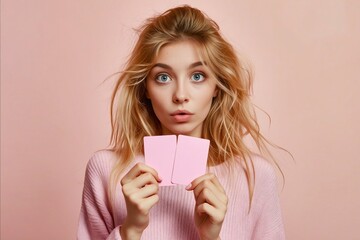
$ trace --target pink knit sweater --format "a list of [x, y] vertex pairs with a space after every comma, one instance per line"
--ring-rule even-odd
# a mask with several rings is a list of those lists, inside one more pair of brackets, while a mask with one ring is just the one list
[[[252, 239], [259, 240], [278, 240], [285, 239], [277, 187], [276, 175], [271, 165], [260, 157], [254, 155], [254, 165], [256, 173], [256, 181], [252, 205], [249, 213], [249, 198], [247, 182], [243, 169], [239, 166], [235, 167], [232, 178], [224, 166], [211, 167], [210, 171], [215, 173], [225, 189], [229, 199], [228, 208], [220, 236], [222, 240], [248, 240]], [[94, 154], [87, 166], [85, 178], [81, 211], [78, 229], [78, 240], [88, 239], [97, 240], [120, 240], [119, 228], [125, 220], [127, 212], [123, 195], [119, 183], [116, 193], [115, 209], [111, 210], [107, 194], [109, 177], [113, 165], [116, 160], [115, 154], [111, 151], [103, 150]], [[144, 231], [141, 239], [162, 240], [186, 240], [199, 239], [193, 221], [193, 213], [195, 204], [193, 193], [185, 191], [185, 186], [172, 186], [160, 187], [159, 193], [160, 201], [151, 209], [149, 226]], [[128, 170], [138, 162], [144, 160], [143, 156], [138, 156]]]

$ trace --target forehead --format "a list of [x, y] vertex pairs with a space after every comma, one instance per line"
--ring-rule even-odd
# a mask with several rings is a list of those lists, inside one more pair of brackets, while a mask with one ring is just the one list
[[161, 47], [154, 59], [154, 63], [165, 63], [171, 65], [177, 65], [181, 63], [188, 63], [190, 64], [195, 62], [204, 61], [201, 53], [201, 49], [198, 43], [194, 41], [190, 40], [183, 40], [169, 43]]

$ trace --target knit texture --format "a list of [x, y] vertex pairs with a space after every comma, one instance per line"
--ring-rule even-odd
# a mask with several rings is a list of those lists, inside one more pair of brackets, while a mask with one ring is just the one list
[[[252, 205], [249, 212], [249, 194], [247, 182], [244, 171], [239, 164], [233, 167], [233, 174], [229, 174], [225, 166], [220, 165], [209, 169], [210, 172], [214, 172], [224, 188], [229, 200], [226, 216], [222, 228], [220, 236], [222, 240], [281, 240], [285, 238], [277, 187], [276, 175], [272, 165], [257, 155], [253, 158], [256, 175], [256, 180]], [[123, 223], [127, 214], [125, 202], [121, 189], [120, 182], [116, 190], [115, 205], [113, 211], [107, 195], [109, 178], [112, 167], [116, 160], [115, 154], [107, 149], [95, 153], [89, 161], [87, 165], [84, 184], [82, 203], [77, 236], [78, 240], [115, 240], [120, 240], [119, 228]], [[149, 226], [144, 231], [141, 239], [148, 240], [186, 240], [199, 239], [194, 223], [194, 210], [195, 202], [193, 193], [185, 190], [185, 186], [178, 185], [160, 187], [159, 194], [160, 201], [151, 209]], [[144, 162], [144, 156], [138, 156], [124, 172], [124, 174], [138, 162]]]

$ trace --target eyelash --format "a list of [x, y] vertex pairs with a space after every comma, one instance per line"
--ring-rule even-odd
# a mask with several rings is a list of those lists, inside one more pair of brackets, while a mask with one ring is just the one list
[[202, 82], [206, 79], [206, 75], [204, 73], [200, 72], [194, 72], [191, 76], [191, 78], [193, 78], [194, 75], [201, 75], [202, 76], [202, 80], [197, 81], [192, 79], [193, 82]]
[[[195, 72], [190, 76], [192, 77], [190, 77], [193, 82], [197, 83], [202, 82], [206, 79], [206, 75], [202, 72]], [[166, 83], [170, 81], [171, 79], [170, 75], [166, 73], [160, 73], [156, 75], [155, 78], [156, 81], [163, 84], [164, 83]], [[199, 75], [203, 78], [202, 79], [198, 81], [193, 79], [193, 78], [195, 75]], [[168, 79], [168, 80], [164, 82], [165, 81], [160, 80], [161, 77], [164, 77], [165, 75]]]

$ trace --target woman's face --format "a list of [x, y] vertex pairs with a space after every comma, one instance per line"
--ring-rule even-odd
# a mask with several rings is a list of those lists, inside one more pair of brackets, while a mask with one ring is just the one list
[[202, 126], [203, 122], [207, 116], [211, 106], [213, 97], [217, 95], [216, 81], [208, 68], [203, 65], [198, 54], [198, 47], [193, 41], [185, 40], [166, 45], [160, 49], [159, 56], [155, 59], [154, 66], [151, 70], [146, 80], [147, 97], [151, 100], [152, 106], [157, 117], [160, 120], [163, 134], [182, 134], [197, 137], [201, 137]]

